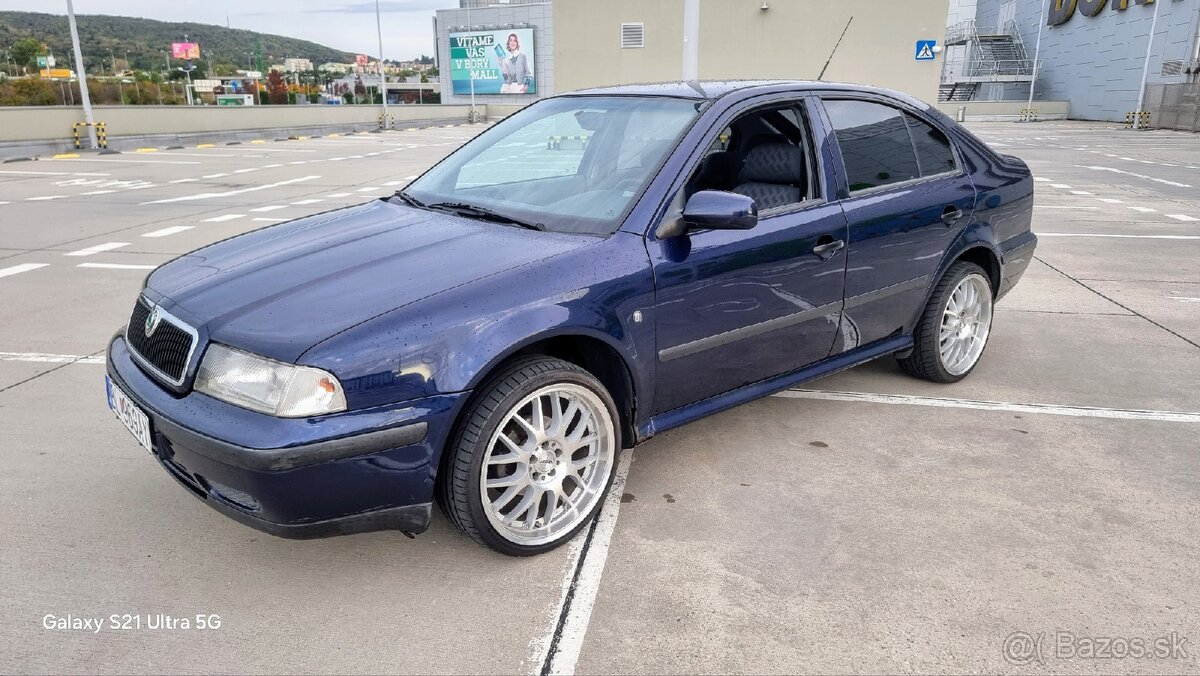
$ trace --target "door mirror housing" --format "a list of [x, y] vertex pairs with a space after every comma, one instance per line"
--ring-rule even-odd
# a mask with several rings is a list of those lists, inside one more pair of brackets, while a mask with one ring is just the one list
[[656, 236], [660, 239], [684, 234], [690, 229], [745, 230], [754, 228], [758, 221], [757, 205], [752, 198], [736, 193], [712, 190], [703, 190], [695, 193], [687, 201], [683, 209], [682, 217], [672, 222], [665, 223], [656, 230]]

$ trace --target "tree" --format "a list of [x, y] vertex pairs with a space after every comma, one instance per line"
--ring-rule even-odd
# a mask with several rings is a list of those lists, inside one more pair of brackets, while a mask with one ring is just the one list
[[268, 97], [271, 104], [288, 104], [288, 95], [287, 86], [281, 74], [277, 70], [273, 70], [268, 74], [267, 81], [267, 85]]
[[366, 95], [366, 89], [360, 76], [356, 76], [354, 86], [354, 94], [357, 100], [362, 100]]
[[10, 50], [13, 60], [24, 68], [28, 66], [33, 62], [35, 57], [46, 52], [46, 46], [38, 40], [32, 37], [26, 37], [14, 43]]

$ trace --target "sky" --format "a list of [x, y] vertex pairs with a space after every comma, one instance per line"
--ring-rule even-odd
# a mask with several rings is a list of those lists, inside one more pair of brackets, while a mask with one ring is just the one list
[[[377, 55], [378, 47], [374, 0], [286, 0], [282, 1], [242, 0], [74, 0], [75, 14], [104, 14], [140, 17], [164, 21], [188, 21], [220, 25], [240, 28], [304, 39], [349, 52]], [[436, 9], [458, 7], [457, 0], [379, 0], [384, 56], [389, 59], [404, 59], [433, 54], [432, 18]], [[0, 9], [66, 14], [66, 0], [0, 0]]]

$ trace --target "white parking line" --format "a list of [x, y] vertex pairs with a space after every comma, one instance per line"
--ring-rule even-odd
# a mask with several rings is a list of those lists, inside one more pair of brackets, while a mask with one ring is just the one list
[[1126, 208], [1140, 212], [1147, 213], [1156, 213], [1159, 211], [1156, 209], [1147, 207], [1139, 206], [1130, 206]]
[[1061, 189], [1070, 189], [1071, 187], [1070, 185], [1058, 183], [1053, 183], [1049, 185], [1051, 186], [1050, 187]]
[[224, 222], [244, 217], [244, 214], [225, 214], [206, 219], [202, 222]]
[[554, 624], [546, 634], [535, 638], [530, 645], [535, 673], [562, 674], [574, 674], [598, 592], [634, 452], [631, 448], [623, 452], [614, 473], [613, 483], [593, 526], [588, 531], [585, 540], [568, 554], [569, 565], [563, 580], [562, 589]]
[[83, 356], [40, 353], [0, 352], [0, 361], [26, 362], [33, 363], [53, 363], [104, 364], [106, 359], [102, 356]]
[[319, 203], [325, 200], [318, 198], [311, 198], [297, 201], [290, 203], [293, 205], [305, 205]]
[[269, 205], [250, 209], [250, 211], [255, 212], [267, 212], [287, 208], [287, 205]]
[[0, 268], [0, 278], [14, 275], [48, 266], [50, 264], [38, 263], [29, 263], [27, 264], [22, 264], [5, 268]]
[[1064, 206], [1042, 205], [1034, 205], [1034, 209], [1054, 209], [1077, 210], [1099, 210], [1101, 207], [1091, 206]]
[[1139, 178], [1156, 182], [1175, 187], [1191, 188], [1191, 185], [1131, 172], [1129, 172], [1110, 167], [1096, 166], [1074, 165], [1076, 167], [1099, 171], [1106, 171]]
[[260, 170], [258, 167], [252, 167], [250, 168], [246, 168], [234, 170], [233, 174], [240, 174], [247, 173]]
[[202, 178], [208, 179], [215, 178], [224, 177], [230, 174], [222, 172], [220, 173], [216, 173], [208, 175], [204, 175]]
[[1116, 234], [1080, 233], [1051, 233], [1037, 232], [1038, 237], [1084, 237], [1107, 238], [1148, 239], [1181, 240], [1200, 240], [1200, 236], [1186, 235], [1138, 235]]
[[142, 234], [141, 237], [155, 238], [164, 237], [186, 231], [194, 228], [196, 226], [181, 226], [173, 226], [157, 230]]
[[264, 169], [276, 168], [284, 166], [283, 164], [279, 163], [275, 163], [273, 164], [269, 164], [262, 167]]
[[1033, 180], [1037, 182], [1048, 182], [1052, 179], [1041, 177], [1034, 177]]
[[1035, 404], [946, 398], [912, 395], [879, 394], [873, 393], [797, 389], [781, 391], [772, 396], [788, 398], [897, 405], [903, 405], [995, 411], [1126, 420], [1148, 420], [1170, 422], [1200, 423], [1200, 412], [1185, 412], [1153, 410], [1122, 409], [1099, 407]]
[[252, 219], [253, 221], [260, 222], [280, 222], [290, 220], [286, 218], [258, 217], [257, 217]]
[[86, 172], [45, 171], [7, 170], [0, 170], [0, 174], [15, 175], [33, 175], [56, 176], [109, 176], [112, 175], [108, 173]]
[[46, 201], [60, 199], [67, 197], [64, 195], [52, 195], [50, 196], [42, 196], [26, 198], [26, 201]]
[[129, 246], [129, 243], [117, 242], [109, 242], [62, 254], [65, 256], [74, 256], [78, 257], [85, 256], [90, 256], [95, 254], [113, 250], [127, 246]]
[[141, 203], [140, 205], [169, 203], [198, 200], [230, 196], [270, 189], [282, 186], [321, 178], [317, 174], [293, 179], [228, 191], [208, 193], [203, 193], [175, 198], [164, 199]]
[[1101, 197], [1096, 200], [1106, 203], [1111, 204], [1124, 204], [1123, 200], [1118, 199], [1114, 198], [1105, 198]]
[[1070, 193], [1076, 195], [1092, 195], [1095, 193], [1087, 192], [1089, 191], [1078, 190], [1071, 190]]
[[1165, 214], [1167, 217], [1186, 222], [1191, 222], [1200, 221], [1200, 219], [1189, 215], [1181, 214]]
[[158, 267], [157, 265], [125, 264], [103, 263], [81, 263], [76, 267], [83, 268], [110, 269], [131, 270], [152, 270]]
[[117, 191], [110, 189], [102, 189], [100, 190], [95, 190], [82, 193], [80, 194], [87, 196], [96, 195], [109, 194]]
[[339, 198], [349, 196], [353, 194], [349, 192], [342, 192], [340, 193], [336, 193], [328, 195], [327, 197], [332, 198]]
[[357, 192], [368, 192], [380, 190], [382, 188], [379, 186], [370, 186], [357, 189]]

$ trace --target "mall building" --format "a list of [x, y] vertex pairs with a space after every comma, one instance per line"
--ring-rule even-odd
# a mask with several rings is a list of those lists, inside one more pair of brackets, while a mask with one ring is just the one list
[[1139, 97], [1144, 91], [1143, 109], [1153, 112], [1151, 126], [1170, 126], [1200, 130], [1197, 102], [1200, 90], [1200, 0], [951, 0], [944, 43], [944, 66], [938, 99], [947, 102], [994, 101], [1027, 101], [1032, 87], [1034, 107], [1045, 101], [1069, 102], [1069, 117], [1076, 119], [1121, 121], [1138, 109]]
[[[679, 80], [683, 75], [685, 0], [460, 0], [459, 8], [437, 11], [433, 23], [443, 102], [469, 103], [472, 89], [479, 103], [518, 104], [580, 88], [641, 82]], [[928, 52], [918, 61], [918, 41], [941, 41], [944, 31], [949, 0], [814, 2], [810, 0], [699, 0], [699, 42], [697, 71], [700, 79], [763, 78], [816, 79], [825, 68], [824, 79], [881, 85], [901, 90], [931, 101], [937, 96], [941, 68], [939, 56]]]

